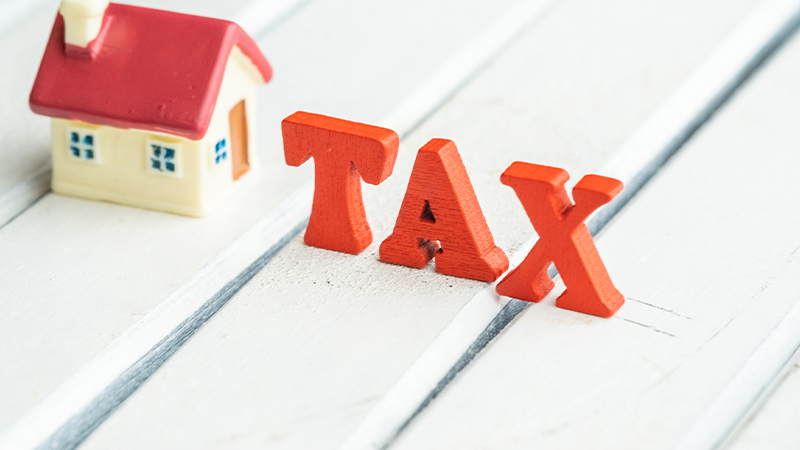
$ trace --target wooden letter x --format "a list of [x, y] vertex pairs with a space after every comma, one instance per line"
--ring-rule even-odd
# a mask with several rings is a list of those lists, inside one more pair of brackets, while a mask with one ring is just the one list
[[528, 301], [538, 302], [552, 290], [555, 285], [546, 273], [550, 262], [554, 263], [568, 289], [555, 301], [558, 307], [603, 317], [610, 317], [624, 304], [624, 297], [613, 285], [594, 244], [593, 239], [584, 222], [592, 212], [615, 197], [622, 190], [622, 183], [614, 179], [588, 174], [573, 188], [574, 206], [568, 196], [563, 184], [569, 179], [568, 173], [562, 169], [514, 161], [501, 176], [501, 182], [513, 188], [540, 238], [523, 262], [506, 276], [496, 287], [496, 291], [501, 295]]
[[391, 175], [397, 155], [399, 144], [399, 137], [394, 131], [387, 129], [304, 112], [296, 112], [282, 121], [285, 159], [289, 166], [299, 166], [313, 156], [315, 167], [315, 183], [312, 210], [304, 237], [306, 245], [353, 254], [358, 254], [372, 243], [372, 233], [367, 221], [361, 194], [361, 179], [370, 184], [378, 185]]

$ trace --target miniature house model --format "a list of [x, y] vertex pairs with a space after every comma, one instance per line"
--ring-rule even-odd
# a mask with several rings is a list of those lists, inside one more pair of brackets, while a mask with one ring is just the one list
[[240, 180], [254, 165], [256, 87], [271, 80], [272, 69], [252, 38], [233, 22], [111, 3], [103, 0], [62, 0], [30, 97], [32, 111], [52, 118], [52, 190], [57, 193], [192, 216], [204, 216], [225, 201]]

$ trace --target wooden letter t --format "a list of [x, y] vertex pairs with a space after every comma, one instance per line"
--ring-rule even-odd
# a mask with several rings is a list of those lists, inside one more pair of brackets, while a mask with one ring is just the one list
[[289, 166], [299, 166], [313, 156], [315, 168], [315, 183], [312, 210], [304, 237], [306, 245], [353, 254], [358, 254], [372, 243], [372, 233], [367, 221], [361, 194], [361, 179], [370, 184], [378, 185], [391, 175], [397, 155], [399, 144], [399, 137], [394, 131], [387, 129], [304, 112], [296, 112], [282, 121], [285, 159]]

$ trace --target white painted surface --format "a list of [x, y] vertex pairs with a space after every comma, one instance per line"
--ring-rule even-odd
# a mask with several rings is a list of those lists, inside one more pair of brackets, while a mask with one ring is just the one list
[[[685, 440], [695, 428], [707, 434], [704, 449], [724, 438], [717, 426], [702, 428], [696, 420], [723, 404], [743, 414], [748, 402], [726, 402], [726, 394], [752, 396], [754, 378], [745, 375], [762, 357], [783, 317], [797, 304], [800, 287], [799, 231], [800, 209], [787, 207], [787, 199], [800, 198], [800, 183], [794, 173], [800, 159], [795, 149], [800, 132], [793, 124], [800, 118], [800, 107], [794, 99], [800, 92], [795, 81], [800, 73], [800, 40], [796, 39], [766, 67], [682, 150], [607, 228], [596, 242], [616, 285], [629, 300], [610, 321], [554, 308], [555, 292], [541, 303], [529, 307], [404, 431], [391, 449], [577, 448], [612, 449], [669, 448]], [[748, 390], [737, 392], [743, 379]]]
[[38, 448], [45, 442], [49, 448], [72, 447], [99, 416], [108, 413], [102, 404], [118, 402], [127, 391], [137, 387], [137, 376], [149, 376], [149, 366], [157, 366], [180, 346], [180, 341], [186, 338], [212, 314], [258, 270], [301, 229], [311, 205], [312, 183], [307, 183], [257, 223], [193, 276], [182, 286], [153, 309], [82, 367], [0, 437], [0, 447], [9, 449]]
[[[50, 122], [48, 118], [35, 115], [28, 106], [28, 98], [58, 7], [58, 1], [49, 1], [41, 3], [30, 2], [31, 11], [23, 20], [0, 31], [0, 46], [4, 59], [9, 62], [0, 66], [0, 97], [0, 128], [3, 132], [4, 145], [0, 146], [0, 157], [4, 162], [0, 167], [0, 196], [3, 200], [3, 205], [0, 209], [0, 224], [4, 223], [21, 210], [8, 207], [20, 202], [10, 197], [9, 191], [20, 183], [38, 173], [45, 167], [49, 166], [50, 144]], [[10, 0], [16, 5], [29, 5], [26, 1]], [[14, 198], [26, 197], [26, 193], [17, 189], [19, 193]], [[44, 192], [28, 197], [39, 198]], [[23, 208], [28, 205], [22, 203]]]
[[290, 15], [301, 8], [312, 0], [252, 0], [245, 7], [240, 9], [235, 16], [228, 18], [239, 25], [253, 37], [257, 38], [262, 36], [278, 25]]
[[[684, 142], [697, 126], [706, 121], [710, 114], [752, 70], [769, 50], [784, 39], [787, 32], [795, 26], [800, 10], [800, 3], [784, 1], [773, 1], [762, 4], [670, 97], [621, 147], [599, 173], [620, 179], [625, 185], [623, 192], [609, 205], [592, 215], [587, 223], [593, 234], [602, 229], [624, 204], [638, 192], [642, 185]], [[529, 304], [500, 297], [496, 294], [493, 283], [474, 296], [386, 394], [342, 445], [341, 449], [384, 448], [408, 422], [428, 402], [515, 316]], [[533, 236], [510, 256], [511, 267], [516, 266], [529, 252], [538, 237]], [[755, 364], [768, 376], [771, 369], [760, 360]], [[753, 400], [736, 386], [737, 393], [743, 401]], [[721, 426], [732, 426], [731, 421], [717, 420]], [[729, 401], [720, 408], [732, 411]], [[779, 369], [786, 361], [777, 359]]]
[[[66, 446], [82, 437], [82, 433], [132, 390], [166, 358], [211, 314], [215, 312], [240, 285], [248, 280], [251, 273], [260, 269], [274, 252], [284, 245], [279, 243], [292, 237], [303, 224], [310, 206], [311, 192], [309, 184], [303, 186], [204, 268], [176, 292], [90, 361], [8, 431], [0, 442], [0, 447], [33, 447], [46, 439], [51, 446]], [[457, 85], [494, 52], [485, 42], [500, 48], [507, 39], [496, 39], [498, 26], [488, 29], [488, 36], [480, 36], [464, 50], [476, 49], [473, 53], [475, 60], [465, 65], [446, 64], [431, 77], [439, 84], [438, 89], [429, 90], [421, 109], [418, 101], [405, 101], [395, 110], [414, 123], [413, 113], [423, 117], [452, 93], [450, 86]], [[524, 26], [546, 3], [539, 3], [537, 8], [516, 8], [501, 19], [500, 24]], [[408, 125], [402, 121], [395, 128], [402, 132]], [[214, 283], [207, 283], [214, 276], [218, 280]], [[522, 12], [528, 15], [527, 19], [519, 17]], [[507, 29], [500, 36], [508, 36]], [[411, 100], [419, 97], [412, 93]], [[234, 287], [226, 287], [229, 281]]]
[[[357, 257], [306, 247], [297, 237], [87, 440], [82, 448], [249, 448], [253, 447], [298, 448], [332, 447], [341, 443], [467, 301], [486, 284], [436, 275], [431, 266], [421, 271], [377, 262], [377, 243], [392, 227], [416, 149], [432, 136], [455, 138], [498, 244], [509, 250], [517, 249], [530, 234], [530, 227], [513, 194], [497, 182], [500, 173], [514, 158], [565, 166], [577, 180], [581, 174], [601, 167], [650, 114], [654, 112], [744, 18], [754, 3], [668, 2], [646, 5], [623, 1], [599, 5], [586, 1], [566, 1], [553, 8], [536, 26], [403, 143], [394, 176], [380, 186], [365, 188], [365, 203], [377, 242]], [[630, 308], [632, 320], [647, 306]], [[678, 22], [682, 35], [670, 34]]]
[[445, 60], [441, 67], [422, 83], [405, 99], [381, 118], [380, 125], [394, 129], [402, 138], [418, 126], [490, 64], [512, 44], [517, 37], [528, 30], [532, 22], [540, 18], [542, 14], [556, 2], [552, 1], [521, 1], [484, 30], [482, 30], [456, 53]]
[[[0, 317], [0, 359], [6, 362], [0, 384], [0, 428], [6, 428], [187, 280], [261, 217], [274, 208], [309, 177], [311, 166], [298, 169], [286, 167], [281, 153], [279, 120], [297, 109], [327, 112], [368, 121], [396, 104], [435, 68], [438, 63], [502, 11], [496, 2], [477, 3], [454, 17], [452, 1], [427, 6], [429, 14], [420, 17], [417, 4], [318, 2], [309, 5], [259, 43], [276, 69], [275, 81], [262, 90], [259, 109], [260, 154], [264, 169], [260, 177], [250, 181], [224, 209], [208, 219], [196, 220], [116, 206], [48, 195], [0, 231], [1, 253], [15, 256], [2, 262], [3, 310], [10, 312]], [[343, 13], [355, 9], [393, 14], [399, 22], [381, 23]], [[322, 32], [310, 35], [308, 30], [325, 30], [336, 11], [340, 12], [334, 35]], [[422, 30], [411, 39], [398, 39], [412, 24]], [[352, 101], [362, 95], [367, 101]]]
[[50, 187], [52, 174], [49, 160], [44, 166], [24, 179], [19, 181], [8, 190], [0, 196], [0, 229], [16, 217], [50, 191]]
[[[761, 396], [779, 376], [800, 346], [800, 296], [792, 308], [767, 336], [730, 381], [685, 434], [676, 448], [683, 450], [717, 448], [730, 436], [736, 426]], [[792, 393], [788, 392], [780, 397], [781, 401], [792, 398]], [[785, 446], [787, 436], [781, 436]]]
[[754, 416], [744, 426], [742, 430], [733, 437], [733, 441], [725, 449], [736, 450], [759, 450], [763, 449], [780, 450], [788, 450], [800, 447], [800, 431], [796, 425], [800, 419], [800, 410], [798, 406], [800, 402], [800, 359], [798, 354], [784, 375], [777, 382], [774, 390], [764, 404], [756, 411]]
[[0, 33], [2, 33], [8, 28], [12, 27], [18, 23], [26, 20], [28, 16], [32, 14], [37, 7], [42, 7], [43, 4], [48, 4], [48, 6], [57, 6], [58, 2], [54, 0], [29, 0], [25, 1], [13, 0], [4, 0], [0, 2]]

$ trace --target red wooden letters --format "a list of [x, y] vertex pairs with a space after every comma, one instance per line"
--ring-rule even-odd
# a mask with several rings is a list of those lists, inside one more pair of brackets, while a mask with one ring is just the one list
[[[584, 222], [593, 211], [612, 200], [623, 188], [619, 180], [588, 174], [573, 188], [574, 206], [563, 186], [570, 176], [562, 169], [514, 161], [501, 176], [501, 183], [513, 187], [540, 238], [523, 262], [497, 284], [496, 291], [501, 295], [538, 303], [555, 287], [547, 272], [549, 264], [554, 262], [568, 289], [555, 301], [558, 307], [609, 318], [623, 305], [624, 298], [613, 285]], [[438, 273], [491, 282], [507, 270], [509, 263], [505, 253], [495, 245], [463, 163], [453, 141], [434, 138], [419, 150], [393, 233], [380, 244], [379, 256], [382, 261], [421, 268], [434, 259]], [[367, 222], [361, 195], [361, 180], [377, 185], [391, 175], [398, 151], [399, 139], [396, 133], [387, 129], [304, 112], [298, 112], [284, 119], [282, 127], [286, 163], [297, 167], [313, 157], [315, 161], [315, 186], [312, 211], [304, 238], [308, 245], [357, 255], [372, 243], [372, 233]]]
[[454, 143], [443, 139], [433, 139], [419, 150], [404, 199], [393, 232], [380, 246], [379, 252], [381, 261], [421, 268], [435, 257], [436, 270], [443, 274], [486, 281], [495, 281], [508, 267], [508, 259], [502, 250], [495, 245], [479, 205], [465, 168]]
[[288, 165], [299, 166], [313, 156], [315, 167], [315, 185], [312, 211], [304, 238], [308, 245], [357, 255], [372, 243], [372, 233], [367, 221], [361, 194], [361, 179], [370, 184], [378, 185], [391, 175], [397, 155], [399, 143], [399, 136], [392, 130], [304, 112], [296, 112], [282, 121], [285, 158]]
[[570, 178], [566, 171], [556, 168], [519, 162], [514, 162], [501, 176], [502, 183], [514, 189], [539, 236], [538, 241], [522, 263], [508, 274], [496, 287], [496, 291], [501, 295], [534, 302], [540, 301], [555, 286], [547, 274], [549, 263], [553, 261], [568, 289], [555, 301], [558, 307], [603, 317], [610, 317], [623, 305], [624, 298], [613, 285], [584, 222], [592, 212], [615, 197], [622, 190], [622, 183], [614, 179], [588, 174], [573, 188], [574, 206], [570, 200], [563, 185]]

